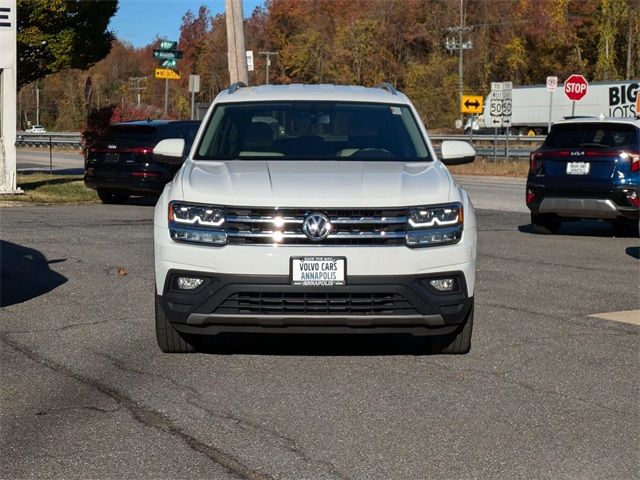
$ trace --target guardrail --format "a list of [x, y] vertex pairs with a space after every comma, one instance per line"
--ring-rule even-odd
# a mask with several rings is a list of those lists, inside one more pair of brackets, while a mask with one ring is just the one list
[[[513, 158], [517, 159], [529, 157], [529, 153], [542, 143], [546, 137], [540, 136], [475, 135], [463, 134], [437, 134], [430, 134], [431, 141], [439, 154], [441, 142], [447, 140], [458, 140], [470, 142], [476, 150], [477, 156], [497, 159]], [[47, 147], [51, 150], [55, 147], [61, 147], [79, 149], [81, 145], [81, 137], [80, 133], [66, 132], [37, 133], [25, 132], [18, 132], [16, 144], [19, 147]]]
[[73, 132], [47, 132], [43, 133], [21, 132], [17, 132], [16, 139], [16, 146], [21, 147], [33, 146], [36, 147], [60, 147], [75, 148], [79, 149], [81, 146], [81, 134]]
[[531, 151], [535, 150], [545, 140], [546, 136], [495, 135], [453, 134], [429, 134], [438, 154], [440, 154], [440, 146], [442, 141], [449, 140], [455, 140], [466, 141], [472, 144], [476, 151], [477, 157], [484, 157], [490, 160], [507, 159], [528, 159]]

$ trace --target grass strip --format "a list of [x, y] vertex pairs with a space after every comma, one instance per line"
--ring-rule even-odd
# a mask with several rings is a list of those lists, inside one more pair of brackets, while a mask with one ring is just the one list
[[452, 174], [463, 175], [497, 176], [516, 177], [527, 177], [529, 166], [529, 161], [519, 160], [499, 160], [495, 161], [484, 158], [477, 158], [473, 163], [447, 167]]
[[41, 203], [94, 203], [99, 201], [98, 197], [95, 190], [89, 189], [85, 186], [81, 175], [53, 175], [41, 173], [35, 173], [33, 174], [19, 174], [17, 177], [17, 184], [25, 193], [21, 195], [0, 195], [0, 201], [7, 201]]

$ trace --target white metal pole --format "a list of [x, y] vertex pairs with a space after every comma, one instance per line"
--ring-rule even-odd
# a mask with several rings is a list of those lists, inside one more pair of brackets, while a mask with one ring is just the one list
[[551, 128], [552, 116], [553, 94], [553, 90], [550, 90], [549, 110], [549, 113], [548, 126], [547, 132], [548, 134]]

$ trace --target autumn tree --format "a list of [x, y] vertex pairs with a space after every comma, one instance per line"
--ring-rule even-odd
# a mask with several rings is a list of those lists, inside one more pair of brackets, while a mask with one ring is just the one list
[[75, 0], [17, 0], [18, 19], [17, 32], [18, 76], [18, 88], [47, 75], [64, 69], [73, 68], [85, 69], [105, 57], [110, 50], [114, 36], [107, 28], [110, 20], [117, 10], [117, 0], [104, 0], [99, 2]]

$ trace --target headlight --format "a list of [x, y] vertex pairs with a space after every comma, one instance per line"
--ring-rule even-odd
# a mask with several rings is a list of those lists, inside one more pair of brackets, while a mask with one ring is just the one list
[[199, 204], [193, 204], [181, 202], [170, 202], [168, 214], [170, 236], [173, 240], [186, 242], [222, 245], [227, 243], [227, 234], [225, 222], [225, 212], [224, 208]]
[[408, 221], [406, 241], [408, 246], [413, 247], [423, 247], [450, 244], [459, 242], [462, 235], [463, 225], [463, 206], [459, 203], [452, 203], [453, 204], [417, 207], [410, 208], [408, 211]]

